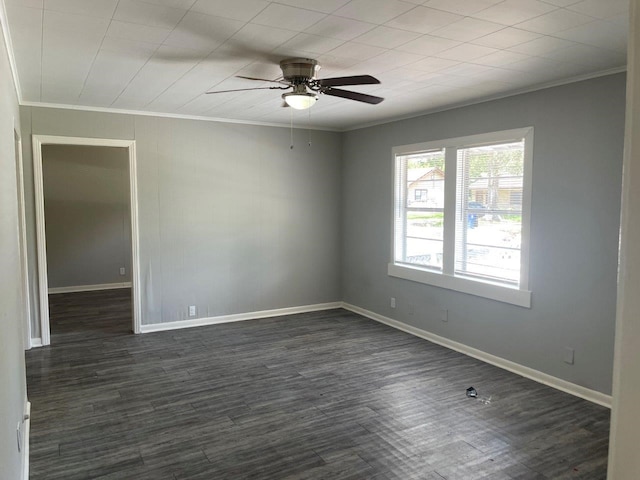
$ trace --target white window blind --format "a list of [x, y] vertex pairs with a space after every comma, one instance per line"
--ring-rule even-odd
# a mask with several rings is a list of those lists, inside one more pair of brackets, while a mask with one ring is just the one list
[[398, 209], [396, 230], [397, 234], [395, 260], [399, 262], [420, 265], [440, 270], [442, 266], [443, 247], [444, 203], [444, 176], [445, 164], [444, 151], [443, 149], [398, 157], [396, 180], [401, 183], [399, 190], [404, 192], [395, 207]]
[[518, 285], [520, 280], [522, 217], [522, 207], [524, 140], [516, 142], [457, 149], [457, 185], [455, 247], [455, 274], [481, 277], [495, 281]]

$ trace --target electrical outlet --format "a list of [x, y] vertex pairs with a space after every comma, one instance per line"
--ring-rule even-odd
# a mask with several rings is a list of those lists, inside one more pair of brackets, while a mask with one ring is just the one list
[[195, 305], [191, 305], [190, 307], [189, 305], [188, 312], [189, 316], [192, 317], [196, 316], [196, 307]]
[[125, 267], [120, 267], [119, 272], [120, 275], [123, 276], [126, 274], [126, 270]]
[[395, 297], [391, 297], [390, 300], [390, 307], [393, 309], [397, 308], [396, 307], [396, 299]]
[[442, 322], [448, 322], [448, 310], [446, 309], [441, 309], [440, 314], [440, 318]]
[[574, 363], [574, 357], [575, 353], [574, 349], [565, 346], [564, 351], [564, 362], [568, 364], [573, 365]]

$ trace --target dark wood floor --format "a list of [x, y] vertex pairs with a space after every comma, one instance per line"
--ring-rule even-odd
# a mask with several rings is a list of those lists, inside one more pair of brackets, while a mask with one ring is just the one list
[[[77, 314], [77, 301], [69, 296], [70, 316], [59, 320], [66, 333], [54, 333], [52, 346], [27, 352], [29, 397], [32, 403], [31, 479], [78, 479], [195, 480], [228, 479], [492, 479], [605, 479], [610, 411], [343, 310], [336, 310], [135, 336], [128, 333], [131, 317], [106, 314], [104, 330], [95, 324], [103, 321], [103, 308], [96, 305], [88, 315]], [[465, 389], [473, 384], [481, 399], [466, 398]], [[79, 333], [83, 326], [91, 330], [87, 336]]]
[[131, 289], [120, 289], [49, 295], [49, 307], [51, 338], [51, 342], [54, 346], [88, 340], [97, 340], [124, 334], [132, 333], [131, 304]]

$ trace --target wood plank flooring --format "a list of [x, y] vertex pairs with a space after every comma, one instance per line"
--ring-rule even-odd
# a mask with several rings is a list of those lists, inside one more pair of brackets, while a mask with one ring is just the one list
[[52, 344], [57, 346], [63, 344], [91, 339], [95, 340], [101, 338], [122, 334], [132, 333], [131, 304], [131, 288], [118, 289], [49, 295], [49, 307], [51, 338]]
[[[433, 479], [605, 479], [609, 423], [609, 410], [342, 310], [336, 310], [134, 336], [128, 333], [131, 317], [108, 314], [103, 330], [94, 325], [104, 309], [96, 305], [89, 315], [79, 315], [74, 307], [67, 318], [59, 311], [65, 329], [52, 337], [53, 346], [27, 352], [29, 398], [32, 403], [31, 480], [118, 479], [157, 480], [266, 479]], [[472, 385], [478, 390], [479, 399], [466, 398], [465, 389]], [[89, 335], [80, 334], [81, 324], [90, 327]], [[68, 298], [71, 307], [85, 300]]]

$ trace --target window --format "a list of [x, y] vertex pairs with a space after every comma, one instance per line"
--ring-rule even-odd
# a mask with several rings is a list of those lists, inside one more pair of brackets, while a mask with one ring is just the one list
[[525, 128], [393, 148], [395, 167], [395, 192], [393, 245], [392, 262], [388, 265], [390, 275], [527, 307], [531, 306], [528, 288], [528, 244], [533, 128]]
[[416, 202], [422, 202], [427, 200], [428, 194], [428, 190], [424, 189], [416, 189], [415, 192], [414, 197]]

